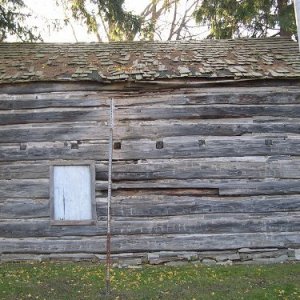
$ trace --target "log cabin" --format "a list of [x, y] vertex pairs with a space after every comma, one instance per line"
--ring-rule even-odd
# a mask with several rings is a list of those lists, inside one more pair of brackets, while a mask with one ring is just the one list
[[114, 121], [111, 213], [112, 217], [112, 260], [119, 264], [173, 264], [187, 261], [214, 264], [281, 262], [300, 259], [300, 58], [296, 41], [280, 38], [262, 39], [214, 40], [170, 42], [82, 43], [73, 44], [15, 43], [0, 43], [0, 261], [39, 260], [103, 260], [106, 252], [106, 236], [110, 102], [114, 100]]

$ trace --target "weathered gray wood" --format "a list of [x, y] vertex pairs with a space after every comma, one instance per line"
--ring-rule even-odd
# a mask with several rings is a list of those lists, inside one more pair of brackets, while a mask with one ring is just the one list
[[81, 108], [92, 107], [96, 107], [100, 110], [107, 109], [108, 105], [107, 100], [103, 99], [99, 99], [99, 95], [96, 99], [89, 99], [92, 97], [85, 98], [84, 96], [74, 99], [66, 98], [66, 93], [62, 99], [62, 95], [49, 94], [48, 99], [44, 99], [38, 94], [36, 95], [32, 95], [29, 99], [28, 95], [20, 97], [9, 96], [4, 96], [0, 95], [0, 110], [14, 110], [31, 109], [54, 108], [83, 107]]
[[179, 106], [162, 106], [154, 107], [136, 106], [130, 109], [122, 108], [116, 111], [116, 120], [156, 120], [159, 115], [159, 119], [197, 119], [202, 118], [207, 119], [241, 117], [266, 116], [298, 118], [300, 118], [300, 105], [266, 105], [262, 106], [254, 105], [229, 105], [225, 104], [223, 105], [212, 105], [203, 106], [195, 105], [191, 107], [183, 105]]
[[39, 163], [31, 162], [27, 163], [13, 164], [12, 162], [8, 164], [0, 164], [0, 180], [19, 179], [34, 179], [49, 178], [49, 168], [50, 162], [48, 161], [42, 161], [42, 163], [37, 164]]
[[10, 161], [29, 160], [29, 161], [61, 159], [72, 160], [76, 159], [85, 160], [103, 160], [107, 159], [108, 148], [107, 144], [100, 141], [96, 142], [92, 144], [86, 143], [75, 143], [76, 147], [72, 149], [72, 142], [40, 143], [31, 143], [27, 144], [25, 150], [20, 150], [20, 144], [9, 146], [0, 146], [0, 161], [5, 162]]
[[122, 106], [132, 106], [141, 104], [146, 106], [155, 105], [193, 105], [220, 104], [258, 105], [273, 104], [300, 104], [299, 92], [299, 88], [290, 89], [281, 87], [273, 87], [273, 90], [268, 90], [268, 88], [258, 90], [257, 88], [248, 87], [247, 89], [243, 88], [235, 88], [234, 92], [225, 88], [213, 89], [205, 89], [200, 92], [196, 89], [187, 91], [183, 89], [180, 94], [176, 91], [165, 95], [163, 93], [153, 95], [150, 98], [148, 95], [136, 97], [133, 96], [124, 98], [116, 103], [117, 107]]
[[[130, 196], [126, 197], [122, 196], [112, 198], [112, 215], [125, 217], [144, 216], [153, 217], [158, 216], [198, 214], [225, 213], [260, 213], [292, 211], [300, 211], [300, 195], [266, 196], [236, 197], [200, 197], [172, 196], [143, 195], [139, 196]], [[97, 212], [98, 216], [106, 216], [106, 202], [99, 202], [97, 206]]]
[[[200, 214], [223, 213], [263, 213], [300, 211], [300, 195], [268, 196], [236, 197], [199, 197], [177, 196], [160, 196], [152, 194], [153, 195], [127, 196], [113, 197], [112, 206], [112, 215], [116, 217], [146, 217]], [[22, 219], [50, 217], [49, 203], [49, 199], [9, 199], [0, 201], [0, 219]], [[99, 218], [106, 216], [107, 212], [106, 203], [102, 201], [98, 201], [97, 206], [97, 214]]]
[[100, 92], [74, 92], [60, 93], [62, 92], [48, 93], [28, 94], [18, 95], [0, 94], [0, 109], [4, 110], [9, 109], [27, 109], [34, 108], [82, 106], [84, 107], [108, 105], [107, 100], [110, 97], [122, 97], [116, 103], [117, 106], [131, 106], [141, 104], [145, 105], [162, 104], [168, 105], [223, 104], [255, 105], [272, 104], [300, 104], [299, 95], [299, 88], [295, 87], [274, 87], [259, 87], [235, 88], [235, 93], [232, 93], [232, 89], [224, 88], [202, 89], [200, 93], [197, 89], [182, 90], [182, 94], [175, 91], [171, 94], [163, 91], [158, 94], [149, 96], [150, 95], [131, 96], [123, 92], [116, 93]]
[[219, 194], [222, 196], [229, 195], [263, 195], [286, 194], [300, 194], [300, 187], [299, 180], [267, 180], [263, 182], [256, 181], [258, 182], [236, 183], [234, 187], [229, 185], [227, 186], [223, 185], [219, 190]]
[[94, 124], [95, 125], [87, 125], [75, 123], [73, 124], [66, 124], [61, 126], [53, 127], [27, 127], [21, 126], [18, 128], [10, 128], [7, 126], [0, 128], [0, 143], [8, 143], [31, 142], [44, 142], [61, 141], [84, 140], [103, 139], [107, 139], [108, 135], [108, 129], [106, 125], [102, 124], [98, 126]]
[[49, 180], [45, 179], [38, 179], [40, 180], [34, 179], [36, 180], [0, 180], [0, 199], [15, 198], [49, 198]]
[[[113, 167], [113, 180], [119, 181], [122, 180], [133, 180], [172, 179], [187, 179], [230, 178], [248, 178], [257, 179], [274, 177], [281, 178], [300, 178], [300, 159], [296, 158], [290, 159], [286, 158], [250, 157], [245, 157], [240, 159], [232, 158], [220, 158], [219, 160], [212, 158], [203, 159], [157, 160], [153, 160], [131, 164], [119, 164], [115, 163]], [[100, 180], [107, 180], [107, 165], [98, 165], [96, 171], [96, 178]]]
[[7, 199], [0, 201], [0, 219], [18, 219], [37, 218], [50, 217], [49, 199], [20, 199]]
[[[255, 178], [259, 179], [264, 178], [300, 178], [300, 159], [296, 158], [268, 157], [259, 157], [229, 158], [223, 157], [219, 159], [211, 158], [168, 160], [151, 160], [134, 164], [130, 162], [115, 162], [113, 168], [113, 179], [117, 181], [124, 180], [135, 180], [174, 179], [187, 179], [230, 178]], [[49, 166], [52, 162], [43, 160], [38, 163], [22, 161], [14, 163], [0, 164], [0, 179], [22, 179], [49, 178]], [[96, 178], [99, 180], [107, 180], [107, 164], [100, 163], [96, 167]]]
[[191, 158], [202, 157], [232, 157], [271, 155], [300, 155], [300, 138], [291, 136], [287, 138], [279, 135], [276, 136], [266, 135], [264, 136], [227, 137], [206, 137], [198, 136], [166, 138], [162, 139], [163, 143], [163, 149], [156, 149], [156, 140], [134, 140], [122, 141], [122, 149], [114, 151], [114, 159], [146, 159], [155, 158], [159, 159], [166, 158], [182, 158], [187, 157]]
[[279, 120], [274, 119], [266, 120], [266, 123], [252, 123], [257, 120], [242, 118], [228, 121], [221, 119], [217, 121], [213, 120], [202, 121], [202, 119], [192, 121], [184, 120], [181, 122], [171, 120], [167, 121], [159, 121], [161, 120], [142, 122], [130, 122], [124, 126], [121, 124], [117, 124], [115, 132], [115, 138], [120, 140], [135, 139], [154, 139], [166, 137], [185, 136], [197, 135], [204, 136], [238, 136], [262, 133], [266, 134], [271, 133], [275, 133], [286, 134], [290, 133], [295, 134], [300, 134], [300, 119], [296, 118], [292, 120], [291, 119]]
[[59, 122], [94, 121], [106, 121], [107, 119], [108, 113], [107, 109], [92, 109], [80, 108], [80, 110], [64, 110], [61, 108], [58, 110], [53, 110], [51, 111], [47, 109], [43, 110], [33, 111], [19, 111], [12, 113], [0, 113], [0, 125], [19, 124], [41, 123], [45, 122], [49, 123], [54, 122]]
[[213, 89], [220, 89], [220, 87], [226, 88], [230, 90], [230, 88], [239, 89], [245, 89], [245, 87], [252, 88], [255, 86], [259, 89], [268, 90], [272, 87], [295, 87], [299, 86], [299, 80], [291, 78], [288, 80], [277, 79], [269, 80], [265, 80], [261, 79], [257, 80], [253, 79], [235, 79], [230, 77], [226, 80], [181, 80], [169, 79], [150, 81], [138, 81], [134, 82], [130, 81], [126, 82], [111, 82], [107, 80], [103, 80], [102, 82], [87, 82], [89, 81], [77, 82], [34, 82], [7, 84], [1, 84], [0, 89], [0, 93], [9, 94], [24, 94], [56, 92], [99, 91], [107, 91], [132, 92], [136, 91], [141, 92], [166, 91], [182, 89], [199, 89], [203, 90], [208, 88]]
[[[216, 250], [228, 249], [251, 248], [272, 247], [279, 247], [284, 245], [286, 247], [299, 247], [300, 243], [300, 232], [276, 232], [272, 233], [253, 233], [231, 234], [210, 234], [164, 235], [150, 235], [114, 236], [112, 239], [112, 253], [152, 251], [171, 251]], [[106, 249], [105, 243], [106, 237], [102, 236], [83, 238], [78, 237], [60, 238], [28, 238], [24, 239], [10, 238], [0, 238], [0, 245], [1, 243], [0, 253], [62, 253], [66, 252], [71, 253], [105, 253]]]
[[[249, 180], [227, 179], [192, 179], [186, 180], [166, 179], [164, 180], [131, 181], [116, 182], [113, 186], [113, 190], [123, 189], [127, 190], [132, 189], [129, 194], [133, 196], [135, 192], [139, 196], [143, 193], [151, 194], [151, 190], [156, 189], [157, 191], [165, 189], [182, 189], [181, 195], [189, 195], [189, 189], [219, 189], [219, 194], [223, 196], [262, 195], [276, 195], [299, 194], [300, 190], [299, 179], [281, 179]], [[96, 190], [105, 190], [107, 187], [106, 181], [96, 183]]]
[[[140, 218], [119, 218], [115, 217], [112, 221], [111, 233], [115, 235], [152, 234], [194, 234], [199, 233], [203, 234], [240, 233], [244, 232], [248, 233], [255, 232], [275, 232], [279, 231], [292, 232], [300, 230], [300, 221], [299, 223], [300, 212], [291, 213], [253, 214], [221, 214], [199, 215], [185, 215], [172, 217]], [[0, 237], [19, 237], [23, 238], [30, 237], [81, 236], [85, 236], [106, 235], [106, 228], [105, 221], [98, 222], [96, 226], [51, 226], [48, 220], [0, 220]]]
[[[300, 243], [299, 231], [300, 195], [300, 126], [300, 90], [298, 81], [294, 87], [283, 86], [247, 87], [224, 87], [179, 89], [163, 90], [159, 93], [135, 93], [132, 86], [117, 85], [112, 86], [80, 85], [51, 85], [7, 87], [7, 91], [28, 92], [51, 91], [46, 93], [0, 95], [0, 135], [0, 252], [43, 255], [49, 253], [60, 255], [64, 253], [105, 253], [106, 213], [105, 197], [107, 186], [106, 180], [107, 140], [108, 98], [116, 98], [116, 121], [115, 140], [121, 142], [121, 149], [114, 149], [114, 177], [112, 209], [113, 221], [113, 253], [173, 250], [178, 251], [233, 249], [244, 247], [298, 247]], [[97, 208], [98, 222], [96, 226], [51, 226], [49, 214], [49, 164], [56, 160], [87, 160], [97, 160], [97, 182], [96, 187], [98, 198]], [[157, 140], [163, 142], [163, 149], [156, 149]]]
[[[9, 94], [1, 92], [3, 91], [0, 86], [0, 100], [13, 101], [24, 101], [39, 100], [40, 102], [50, 100], [58, 99], [63, 101], [74, 100], [79, 100], [79, 101], [83, 100], [87, 101], [92, 100], [99, 100], [103, 103], [107, 103], [109, 97], [115, 97], [121, 93], [123, 95], [128, 95], [128, 93], [115, 92], [93, 91], [84, 91], [80, 90], [68, 91], [67, 92], [63, 91], [58, 91], [54, 89], [52, 91], [40, 93], [25, 93], [23, 94], [18, 91], [15, 93]], [[287, 88], [279, 88], [273, 87], [276, 89], [272, 91], [274, 92], [276, 91], [280, 92], [287, 91]], [[299, 89], [295, 86], [296, 87], [289, 87], [288, 89], [295, 91]], [[273, 92], [269, 89], [265, 89], [265, 88], [260, 91]]]

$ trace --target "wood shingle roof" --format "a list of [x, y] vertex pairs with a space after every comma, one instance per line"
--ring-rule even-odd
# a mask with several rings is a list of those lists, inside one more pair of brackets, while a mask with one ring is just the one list
[[94, 81], [101, 82], [138, 81], [147, 81], [184, 78], [185, 77], [197, 79], [243, 79], [300, 78], [300, 57], [297, 43], [288, 39], [278, 38], [262, 39], [212, 40], [168, 42], [80, 43], [73, 44], [21, 43], [0, 43], [0, 83], [52, 81]]

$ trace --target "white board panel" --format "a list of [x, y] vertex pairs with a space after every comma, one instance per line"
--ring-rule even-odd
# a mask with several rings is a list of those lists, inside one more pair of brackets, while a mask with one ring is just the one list
[[91, 183], [91, 177], [90, 166], [78, 166], [53, 166], [53, 182], [54, 220], [92, 220], [92, 206]]

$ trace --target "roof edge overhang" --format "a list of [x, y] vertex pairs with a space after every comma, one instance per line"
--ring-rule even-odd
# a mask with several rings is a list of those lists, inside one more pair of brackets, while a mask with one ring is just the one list
[[300, 77], [284, 77], [282, 78], [260, 78], [244, 78], [238, 79], [232, 78], [202, 79], [200, 80], [196, 78], [176, 79], [164, 79], [152, 81], [136, 81], [102, 82], [82, 80], [74, 81], [29, 81], [10, 83], [0, 83], [0, 93], [12, 94], [48, 93], [46, 92], [90, 91], [107, 91], [128, 92], [132, 91], [145, 92], [164, 90], [169, 90], [189, 88], [202, 88], [231, 86], [234, 87], [253, 86], [282, 85], [300, 85]]

